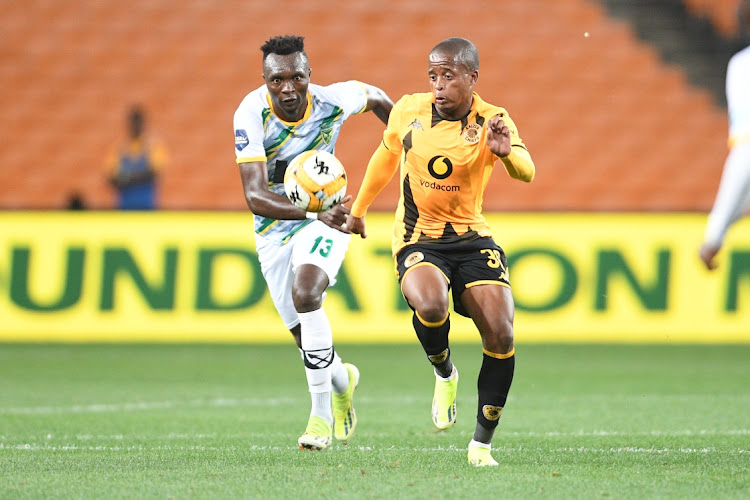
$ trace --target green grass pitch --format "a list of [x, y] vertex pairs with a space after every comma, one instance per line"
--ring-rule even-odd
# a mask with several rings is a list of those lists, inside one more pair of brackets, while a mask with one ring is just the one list
[[356, 436], [346, 446], [336, 442], [325, 452], [300, 451], [295, 444], [309, 414], [309, 398], [299, 355], [291, 341], [284, 345], [0, 345], [0, 498], [445, 498], [750, 498], [750, 346], [610, 345], [517, 345], [517, 376], [492, 446], [500, 467], [479, 469], [467, 465], [465, 448], [473, 432], [476, 408], [476, 378], [482, 354], [479, 345], [453, 345], [453, 358], [460, 371], [457, 424], [451, 430], [435, 432], [429, 414], [434, 377], [419, 345], [339, 345], [342, 358], [359, 366], [362, 380], [354, 398], [359, 420]]

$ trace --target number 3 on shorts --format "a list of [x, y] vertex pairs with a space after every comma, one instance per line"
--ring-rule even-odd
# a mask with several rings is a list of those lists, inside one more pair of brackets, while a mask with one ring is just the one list
[[314, 240], [314, 244], [309, 253], [312, 254], [317, 250], [319, 254], [323, 257], [328, 257], [333, 246], [333, 242], [331, 239], [327, 239], [323, 240], [323, 236], [319, 236]]

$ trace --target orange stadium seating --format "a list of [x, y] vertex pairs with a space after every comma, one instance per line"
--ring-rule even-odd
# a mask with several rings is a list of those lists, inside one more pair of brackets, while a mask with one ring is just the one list
[[[475, 0], [469, 8], [461, 2], [410, 1], [353, 2], [344, 0], [301, 2], [282, 7], [278, 2], [226, 0], [158, 0], [50, 2], [39, 0], [8, 0], [0, 3], [0, 79], [0, 129], [4, 135], [0, 156], [0, 209], [62, 209], [70, 192], [79, 191], [90, 208], [107, 209], [114, 205], [103, 164], [109, 148], [123, 134], [126, 110], [134, 101], [145, 105], [149, 129], [165, 140], [170, 160], [162, 174], [160, 204], [163, 209], [246, 209], [233, 152], [232, 115], [244, 94], [262, 84], [260, 44], [274, 34], [304, 34], [315, 83], [323, 84], [355, 78], [381, 87], [395, 99], [406, 93], [427, 91], [426, 60], [429, 49], [447, 36], [466, 36], [478, 45], [481, 60], [480, 77], [476, 90], [487, 100], [508, 108], [537, 164], [537, 177], [531, 185], [513, 181], [502, 171], [495, 172], [485, 198], [485, 210], [572, 210], [576, 211], [707, 210], [711, 207], [726, 152], [727, 116], [706, 91], [690, 86], [680, 69], [663, 64], [654, 49], [639, 41], [629, 26], [608, 16], [600, 5], [590, 0], [547, 1], [543, 0]], [[373, 114], [352, 118], [343, 129], [336, 153], [348, 168], [352, 193], [357, 190], [370, 154], [379, 142], [383, 127]], [[372, 209], [391, 210], [399, 193], [394, 180], [378, 199]], [[693, 1], [688, 4], [730, 4]]]

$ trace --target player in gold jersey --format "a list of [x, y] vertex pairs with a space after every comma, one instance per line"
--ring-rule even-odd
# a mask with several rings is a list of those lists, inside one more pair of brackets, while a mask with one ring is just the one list
[[513, 336], [514, 307], [503, 250], [494, 242], [482, 213], [483, 192], [494, 167], [502, 167], [515, 179], [531, 182], [536, 169], [506, 109], [485, 103], [473, 90], [479, 75], [479, 57], [474, 43], [462, 38], [449, 38], [439, 43], [429, 54], [429, 79], [432, 92], [407, 95], [401, 98], [392, 110], [382, 142], [371, 158], [362, 185], [346, 223], [351, 232], [366, 237], [365, 213], [372, 202], [401, 165], [401, 195], [394, 223], [392, 247], [402, 291], [414, 313], [413, 326], [436, 375], [432, 412], [433, 423], [440, 429], [447, 429], [455, 423], [458, 371], [451, 361], [449, 345], [449, 294], [452, 290], [455, 312], [473, 319], [482, 337], [483, 360], [478, 379], [478, 406], [476, 430], [468, 448], [468, 462], [476, 466], [497, 465], [490, 453], [491, 441], [511, 386], [515, 363]]

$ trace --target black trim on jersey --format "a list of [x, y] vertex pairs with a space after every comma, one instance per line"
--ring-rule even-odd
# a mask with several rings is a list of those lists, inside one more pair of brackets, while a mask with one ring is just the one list
[[402, 143], [404, 150], [404, 155], [408, 154], [409, 150], [413, 147], [412, 140], [412, 130], [410, 130], [404, 137], [402, 141]]
[[477, 114], [476, 118], [476, 122], [480, 127], [484, 125], [485, 121], [485, 118], [482, 116], [478, 114]]
[[288, 162], [285, 160], [278, 160], [275, 164], [275, 168], [273, 177], [272, 181], [275, 183], [284, 183], [285, 172], [288, 166]]
[[443, 233], [441, 237], [447, 239], [458, 239], [458, 235], [450, 222], [446, 222], [444, 228]]
[[460, 240], [460, 238], [450, 222], [446, 222], [443, 231], [441, 235], [437, 237], [432, 237], [427, 235], [423, 233], [419, 235], [418, 242], [421, 243], [443, 243], [454, 242]]
[[418, 238], [417, 243], [439, 244], [450, 244], [462, 242], [471, 242], [483, 237], [474, 230], [470, 228], [462, 235], [458, 235], [451, 223], [446, 222], [443, 233], [440, 237], [434, 238], [422, 233]]
[[403, 239], [404, 242], [408, 242], [412, 236], [419, 216], [419, 212], [414, 200], [409, 181], [409, 174], [407, 173], [404, 178], [403, 184], [404, 206], [404, 217], [405, 233]]
[[452, 120], [444, 118], [439, 114], [436, 107], [434, 103], [432, 103], [432, 111], [431, 128], [434, 127], [442, 121], [455, 122], [460, 121], [462, 124], [462, 131], [468, 122], [468, 116], [474, 111], [470, 108], [468, 112], [462, 117], [458, 119]]
[[442, 121], [444, 120], [438, 113], [434, 103], [432, 105], [432, 111], [431, 128], [434, 127]]
[[429, 242], [437, 243], [450, 242], [454, 242], [460, 239], [454, 228], [450, 222], [446, 222], [442, 234], [438, 237], [431, 237], [423, 233], [419, 236], [418, 242], [422, 243]]

